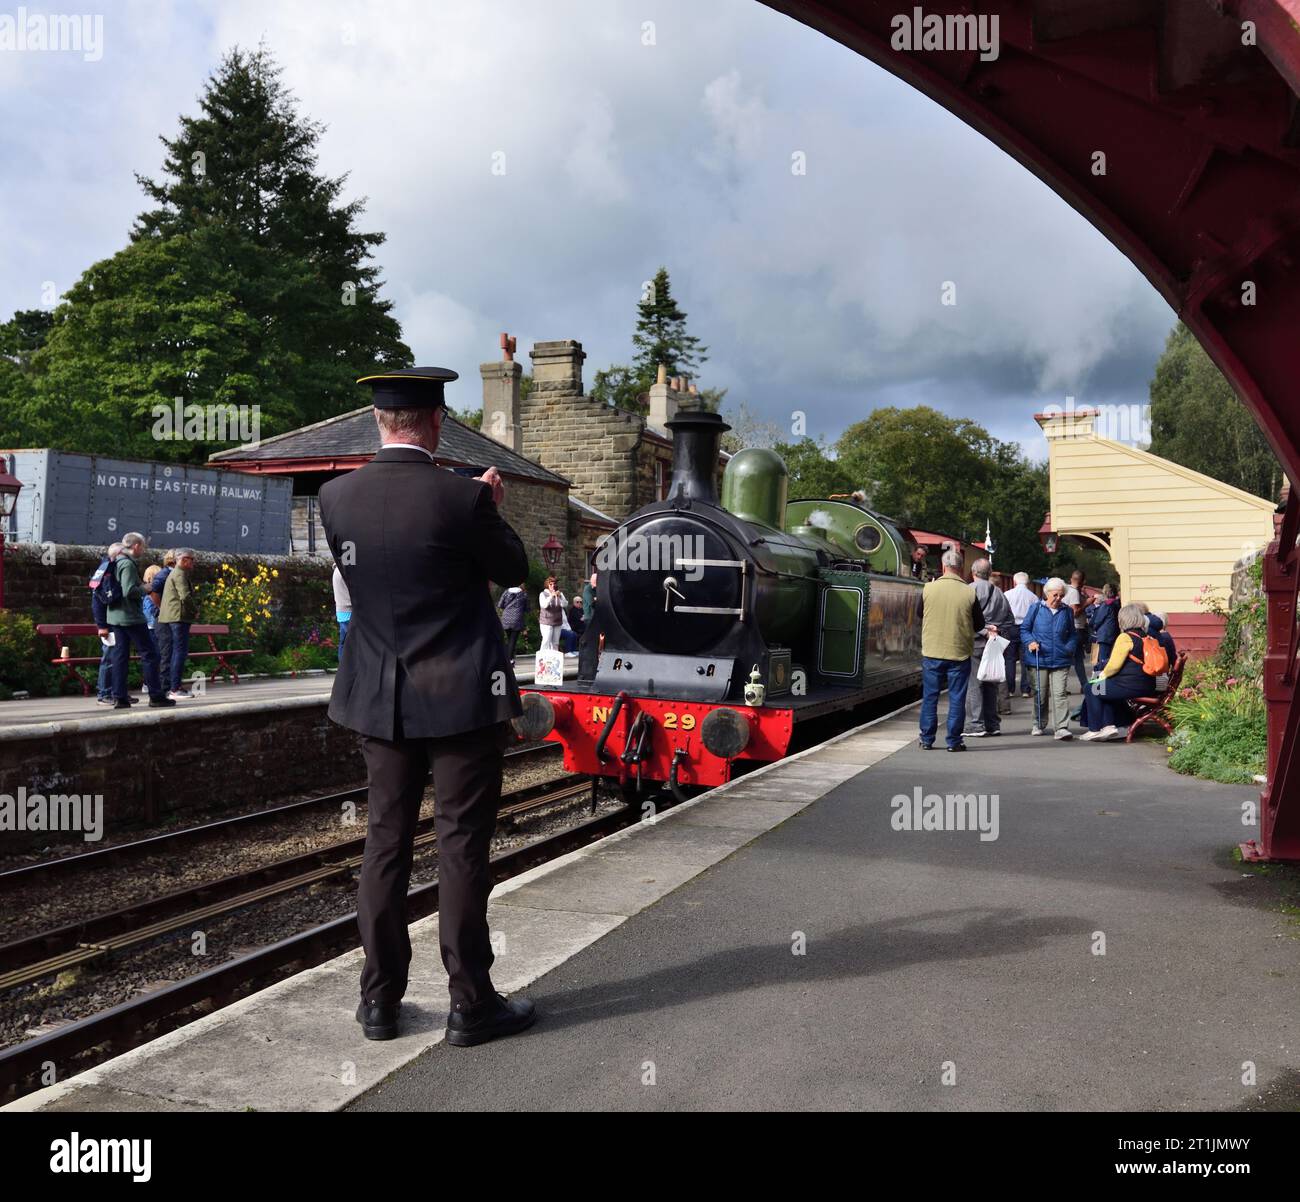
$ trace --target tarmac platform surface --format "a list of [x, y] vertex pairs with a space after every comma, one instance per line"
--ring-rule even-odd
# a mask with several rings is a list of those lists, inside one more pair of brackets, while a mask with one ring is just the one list
[[[415, 956], [399, 1040], [367, 1044], [353, 1021], [361, 953], [349, 953], [7, 1108], [82, 1111], [109, 1109], [601, 1110], [822, 1109], [1274, 1109], [1299, 1105], [1300, 1033], [1293, 1013], [1300, 974], [1300, 931], [1280, 908], [1278, 880], [1234, 864], [1230, 849], [1257, 831], [1241, 821], [1257, 790], [1178, 777], [1165, 766], [1161, 744], [1090, 744], [1029, 737], [1026, 703], [1019, 700], [1001, 739], [970, 740], [967, 754], [919, 751], [914, 707], [765, 769], [497, 887], [490, 907], [499, 988], [533, 996], [541, 1017], [529, 1033], [475, 1049], [442, 1044], [447, 989], [437, 954], [436, 916], [412, 925]], [[997, 839], [982, 840], [977, 830], [895, 830], [894, 816], [910, 808], [920, 795], [973, 794], [997, 798]], [[1258, 1084], [1242, 1084], [1248, 1062]]]
[[[1258, 791], [1179, 777], [1165, 766], [1162, 745], [1065, 743], [1028, 736], [1024, 702], [1017, 701], [1008, 736], [970, 741], [967, 754], [923, 753], [914, 740], [642, 911], [538, 981], [529, 991], [542, 1015], [530, 1033], [470, 1052], [438, 1045], [356, 1104], [357, 1110], [528, 1109], [1226, 1109], [1298, 1105], [1300, 930], [1279, 911], [1268, 881], [1231, 863], [1230, 849], [1254, 830], [1243, 827], [1241, 805]], [[998, 793], [999, 838], [982, 842], [976, 832], [894, 830], [891, 798], [926, 793]], [[1258, 1088], [1242, 1085], [1245, 1062], [1254, 1063]], [[798, 931], [806, 937], [805, 955], [792, 954]]]

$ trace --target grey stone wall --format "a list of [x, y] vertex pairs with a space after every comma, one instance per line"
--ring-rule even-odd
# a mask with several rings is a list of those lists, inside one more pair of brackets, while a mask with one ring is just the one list
[[[246, 809], [300, 795], [341, 791], [364, 784], [365, 776], [358, 735], [327, 720], [325, 700], [255, 703], [246, 710], [204, 714], [200, 711], [125, 715], [62, 723], [57, 731], [39, 728], [10, 728], [0, 740], [0, 793], [16, 797], [20, 786], [31, 793], [102, 795], [105, 835], [116, 835], [144, 824], [201, 810]], [[72, 842], [91, 850], [98, 844], [84, 844], [79, 833], [0, 831], [5, 852]]]

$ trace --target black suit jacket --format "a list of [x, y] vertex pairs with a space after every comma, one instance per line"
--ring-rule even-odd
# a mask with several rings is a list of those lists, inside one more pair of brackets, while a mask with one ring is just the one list
[[382, 449], [369, 464], [323, 486], [319, 496], [329, 548], [345, 579], [354, 609], [329, 707], [330, 719], [362, 734], [390, 740], [451, 735], [507, 720], [521, 712], [516, 683], [504, 645], [488, 582], [509, 586], [524, 583], [528, 569], [526, 552], [517, 534], [500, 516], [487, 485], [438, 468], [420, 449]]

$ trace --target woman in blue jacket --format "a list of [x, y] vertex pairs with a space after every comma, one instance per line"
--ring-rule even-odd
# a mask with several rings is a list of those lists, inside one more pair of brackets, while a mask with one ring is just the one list
[[1076, 639], [1073, 610], [1062, 603], [1066, 588], [1062, 579], [1054, 576], [1045, 583], [1043, 600], [1033, 602], [1021, 623], [1020, 634], [1035, 690], [1035, 721], [1030, 735], [1043, 735], [1046, 731], [1044, 720], [1049, 697], [1052, 726], [1056, 740], [1067, 740], [1073, 738], [1068, 728], [1069, 712], [1067, 693], [1069, 676], [1073, 668]]

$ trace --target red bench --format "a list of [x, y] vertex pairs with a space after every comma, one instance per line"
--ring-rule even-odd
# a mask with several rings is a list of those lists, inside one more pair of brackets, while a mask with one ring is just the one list
[[1188, 651], [1179, 651], [1168, 675], [1168, 681], [1165, 688], [1158, 696], [1137, 698], [1130, 702], [1134, 713], [1125, 742], [1131, 742], [1143, 724], [1153, 723], [1164, 729], [1166, 737], [1172, 734], [1173, 725], [1168, 713], [1168, 703], [1175, 695], [1180, 684], [1188, 657]]
[[[230, 635], [229, 626], [222, 624], [195, 624], [190, 627], [190, 636], [207, 636], [210, 651], [189, 651], [188, 660], [213, 658], [217, 661], [207, 679], [212, 682], [223, 672], [231, 678], [232, 683], [239, 684], [239, 679], [234, 667], [229, 661], [234, 657], [250, 655], [253, 648], [237, 649], [222, 649], [217, 646], [214, 637]], [[62, 652], [67, 640], [75, 638], [95, 638], [98, 646], [98, 628], [92, 623], [66, 623], [62, 624], [38, 624], [37, 633], [52, 639], [58, 652]], [[80, 685], [83, 696], [90, 696], [91, 688], [85, 677], [77, 671], [77, 665], [99, 664], [101, 658], [99, 654], [84, 656], [58, 654], [49, 662], [65, 667], [69, 675]]]

